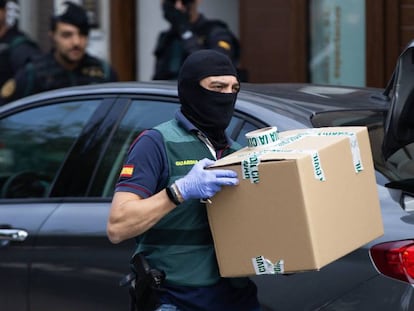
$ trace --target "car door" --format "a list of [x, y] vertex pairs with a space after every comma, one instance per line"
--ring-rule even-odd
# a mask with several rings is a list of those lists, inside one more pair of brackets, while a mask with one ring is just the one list
[[86, 100], [30, 105], [23, 105], [0, 115], [0, 269], [0, 305], [3, 310], [30, 310], [30, 302], [28, 294], [30, 290], [30, 276], [31, 266], [36, 254], [35, 250], [38, 236], [42, 226], [59, 205], [58, 200], [49, 198], [49, 193], [53, 190], [55, 180], [59, 174], [62, 164], [93, 114], [99, 109], [102, 100]]
[[53, 211], [56, 207], [56, 203], [25, 203], [23, 199], [21, 203], [16, 202], [4, 203], [0, 203], [0, 303], [1, 309], [8, 310], [28, 310], [28, 304], [27, 295], [29, 288], [29, 278], [30, 264], [32, 260], [32, 252], [36, 237], [38, 231], [44, 221]]
[[36, 256], [32, 263], [30, 293], [31, 291], [31, 309], [36, 310], [101, 310], [106, 311], [127, 310], [129, 306], [128, 288], [118, 286], [120, 281], [130, 271], [129, 264], [136, 242], [132, 239], [116, 245], [110, 243], [106, 234], [106, 224], [114, 188], [129, 147], [133, 141], [141, 132], [173, 117], [178, 107], [178, 101], [161, 97], [147, 98], [132, 95], [132, 99], [128, 96], [121, 96], [96, 126], [84, 130], [91, 132], [87, 137], [94, 137], [93, 143], [88, 139], [80, 139], [69, 156], [56, 183], [62, 185], [62, 189], [54, 191], [52, 195], [64, 196], [64, 199], [41, 227], [36, 242]]

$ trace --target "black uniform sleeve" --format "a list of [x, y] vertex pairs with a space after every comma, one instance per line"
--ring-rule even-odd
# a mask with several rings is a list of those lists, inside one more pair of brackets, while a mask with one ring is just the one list
[[211, 27], [210, 25], [203, 45], [200, 41], [198, 37], [194, 35], [188, 38], [183, 38], [183, 44], [186, 54], [189, 54], [204, 48], [211, 49], [221, 52], [225, 54], [232, 60], [235, 65], [237, 65], [239, 60], [239, 46], [237, 38], [233, 35], [229, 29], [220, 23], [211, 22]]
[[213, 27], [210, 34], [206, 39], [206, 43], [209, 48], [216, 50], [225, 54], [235, 63], [239, 62], [238, 61], [239, 55], [239, 48], [237, 40], [233, 34], [227, 29], [223, 27]]
[[7, 103], [18, 99], [33, 93], [33, 70], [32, 65], [33, 64], [29, 63], [18, 71], [15, 76], [4, 83], [0, 91], [0, 98], [3, 103]]
[[98, 62], [104, 73], [104, 78], [102, 82], [116, 82], [118, 81], [118, 77], [117, 73], [111, 65], [110, 63], [100, 59], [92, 57], [88, 55], [89, 59], [95, 62]]
[[19, 46], [12, 50], [14, 51], [10, 54], [10, 64], [13, 70], [13, 72], [16, 72], [25, 65], [29, 62], [39, 57], [43, 54], [39, 47], [35, 44], [31, 42], [27, 41], [18, 45]]
[[117, 72], [116, 72], [112, 66], [110, 67], [109, 82], [117, 82], [119, 80]]

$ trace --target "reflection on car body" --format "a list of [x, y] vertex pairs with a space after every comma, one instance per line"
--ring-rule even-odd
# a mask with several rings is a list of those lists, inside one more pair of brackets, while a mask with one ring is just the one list
[[[34, 95], [0, 107], [0, 305], [2, 310], [120, 310], [128, 308], [128, 293], [118, 285], [122, 277], [129, 272], [129, 260], [135, 247], [133, 239], [115, 246], [106, 238], [106, 223], [113, 190], [128, 148], [137, 135], [144, 130], [173, 117], [179, 106], [175, 82], [127, 82], [62, 89]], [[370, 261], [369, 250], [374, 244], [413, 238], [414, 216], [401, 208], [400, 201], [403, 195], [412, 199], [412, 185], [406, 182], [414, 177], [412, 147], [402, 142], [396, 153], [385, 157], [383, 142], [388, 133], [384, 131], [386, 117], [395, 96], [382, 96], [384, 89], [319, 86], [306, 84], [251, 84], [245, 83], [239, 95], [234, 116], [227, 132], [232, 138], [245, 145], [245, 133], [265, 126], [277, 126], [279, 131], [302, 128], [333, 126], [367, 126], [369, 133], [385, 230], [384, 236], [317, 271], [286, 275], [251, 277], [258, 284], [260, 301], [267, 310], [406, 310], [414, 307], [411, 285], [390, 279], [379, 274]]]

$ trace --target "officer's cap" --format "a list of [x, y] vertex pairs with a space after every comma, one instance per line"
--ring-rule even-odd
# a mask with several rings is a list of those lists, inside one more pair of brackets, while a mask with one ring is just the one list
[[76, 4], [69, 1], [65, 1], [63, 5], [64, 7], [62, 12], [51, 17], [52, 30], [54, 30], [57, 22], [61, 22], [70, 24], [75, 26], [79, 28], [81, 33], [85, 35], [88, 35], [90, 27], [87, 14], [85, 10], [80, 6]]

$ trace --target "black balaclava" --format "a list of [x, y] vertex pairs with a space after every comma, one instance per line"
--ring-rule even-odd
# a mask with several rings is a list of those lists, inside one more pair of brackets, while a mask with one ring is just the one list
[[231, 60], [224, 54], [213, 50], [200, 50], [189, 55], [184, 62], [180, 70], [178, 77], [178, 92], [181, 104], [181, 111], [195, 126], [205, 134], [216, 149], [221, 149], [227, 146], [225, 131], [231, 120], [237, 96], [237, 93], [223, 93], [207, 90], [200, 85], [200, 81], [206, 77], [213, 76], [232, 75], [238, 79], [237, 72], [233, 65]]

